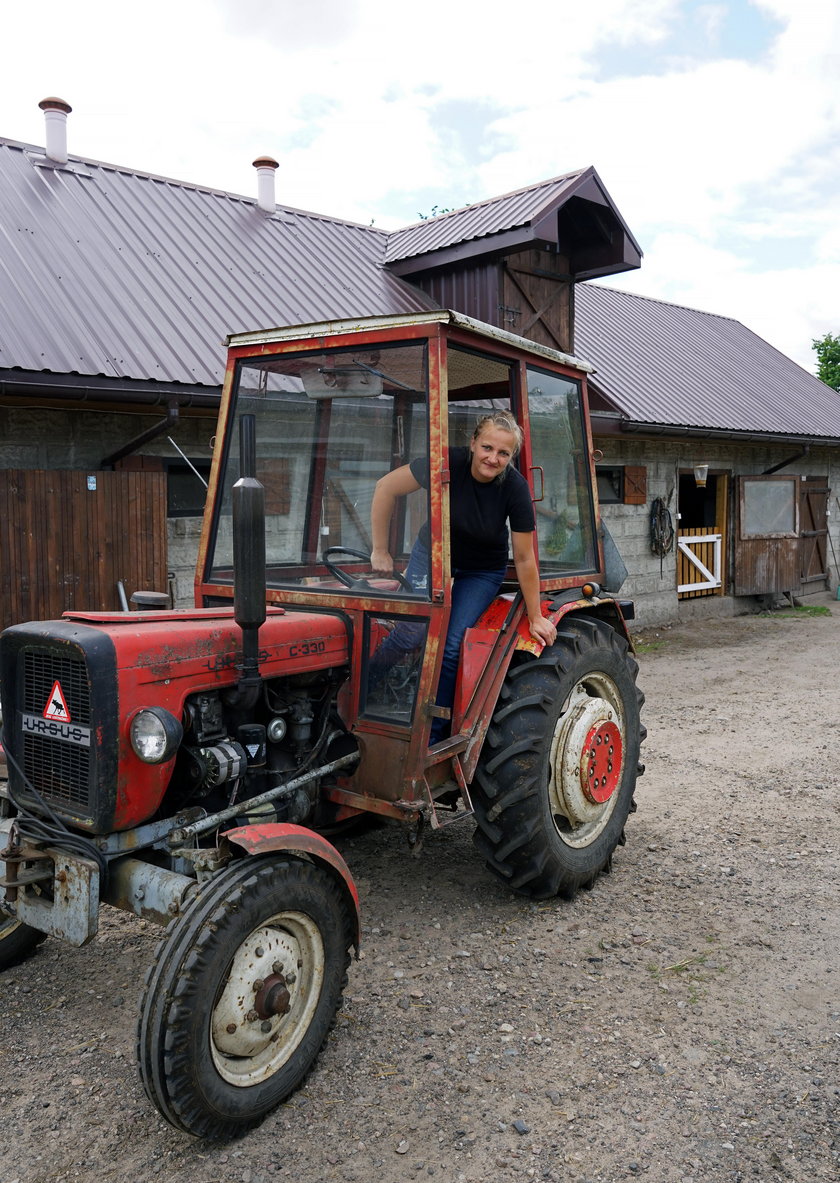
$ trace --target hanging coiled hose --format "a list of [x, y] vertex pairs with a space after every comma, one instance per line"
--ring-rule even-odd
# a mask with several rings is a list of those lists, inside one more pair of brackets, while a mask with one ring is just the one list
[[650, 543], [652, 552], [660, 557], [660, 574], [662, 574], [664, 556], [672, 550], [674, 539], [674, 531], [673, 520], [666, 501], [661, 498], [655, 498], [651, 505], [650, 518]]

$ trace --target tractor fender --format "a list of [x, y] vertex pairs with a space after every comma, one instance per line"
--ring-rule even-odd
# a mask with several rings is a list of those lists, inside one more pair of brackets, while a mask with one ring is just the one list
[[[546, 615], [558, 628], [563, 617], [574, 615], [586, 615], [600, 619], [607, 623], [627, 641], [630, 651], [634, 651], [632, 640], [619, 601], [600, 597], [576, 598], [559, 605], [547, 607]], [[516, 648], [537, 654], [542, 652], [544, 645], [530, 635], [527, 615], [519, 622]]]
[[360, 905], [357, 889], [346, 863], [336, 848], [324, 838], [311, 829], [290, 823], [275, 823], [253, 823], [226, 831], [223, 836], [252, 855], [282, 851], [306, 853], [317, 862], [325, 864], [337, 875], [352, 905], [354, 921], [354, 944], [358, 954], [361, 932]]

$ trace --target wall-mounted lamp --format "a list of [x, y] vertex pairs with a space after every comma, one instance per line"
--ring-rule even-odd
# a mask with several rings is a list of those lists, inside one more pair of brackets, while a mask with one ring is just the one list
[[699, 488], [706, 488], [709, 466], [706, 462], [703, 464], [694, 465], [693, 471], [696, 485]]

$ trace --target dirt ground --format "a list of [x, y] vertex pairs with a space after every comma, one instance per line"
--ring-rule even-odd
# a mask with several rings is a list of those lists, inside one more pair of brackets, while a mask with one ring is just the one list
[[811, 1183], [840, 1178], [840, 939], [839, 604], [826, 600], [831, 618], [780, 614], [655, 630], [642, 636], [640, 682], [646, 694], [646, 774], [613, 872], [575, 900], [534, 904], [512, 895], [485, 870], [471, 843], [470, 821], [433, 834], [419, 860], [409, 855], [403, 834], [384, 827], [339, 842], [363, 897], [364, 938], [339, 1021], [303, 1091], [241, 1141], [222, 1147], [196, 1142], [171, 1130], [146, 1101], [136, 1071], [133, 1046], [139, 992], [160, 933], [152, 926], [109, 911], [98, 940], [80, 951], [47, 941], [27, 964], [0, 975], [0, 1099], [5, 1133], [0, 1148], [0, 1183], [57, 1183], [62, 1180], [234, 1183], [434, 1180], [438, 1183], [496, 1183], [517, 1179], [601, 1183], [645, 1177], [653, 1183], [735, 1183], [748, 1180]]

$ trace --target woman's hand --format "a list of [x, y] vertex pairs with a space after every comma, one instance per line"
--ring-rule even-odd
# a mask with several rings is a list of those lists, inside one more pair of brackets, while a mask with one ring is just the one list
[[375, 548], [371, 553], [370, 562], [371, 567], [374, 574], [385, 575], [389, 575], [393, 573], [394, 569], [394, 564], [393, 559], [389, 552], [383, 548]]
[[530, 632], [533, 637], [547, 645], [552, 645], [556, 639], [557, 635], [557, 630], [554, 624], [544, 616], [541, 615], [529, 621]]
[[394, 562], [389, 550], [390, 526], [397, 498], [406, 496], [421, 487], [412, 474], [409, 465], [403, 465], [381, 477], [375, 486], [371, 506], [371, 538], [372, 546], [370, 562], [374, 574], [389, 575], [394, 572]]

